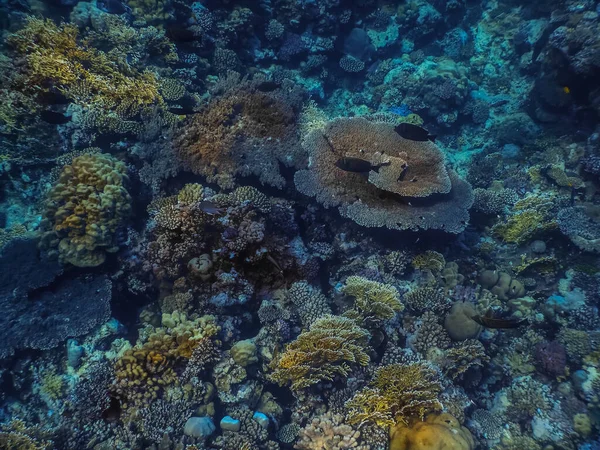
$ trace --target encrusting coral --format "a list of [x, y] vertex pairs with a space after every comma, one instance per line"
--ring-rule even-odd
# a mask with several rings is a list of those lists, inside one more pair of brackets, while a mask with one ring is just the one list
[[310, 330], [300, 334], [296, 340], [286, 346], [285, 350], [272, 364], [274, 370], [270, 376], [275, 381], [281, 385], [291, 384], [291, 390], [298, 390], [309, 387], [323, 381], [332, 381], [338, 376], [347, 377], [354, 366], [366, 366], [370, 360], [367, 350], [367, 343], [370, 336], [368, 331], [356, 325], [353, 320], [337, 316], [327, 315], [318, 319], [311, 325]]
[[99, 265], [105, 261], [107, 253], [114, 252], [118, 249], [117, 232], [131, 213], [131, 198], [126, 188], [129, 180], [125, 164], [109, 155], [99, 154], [85, 154], [74, 159], [72, 164], [64, 167], [57, 182], [48, 193], [44, 221], [41, 227], [47, 231], [43, 237], [43, 245], [57, 252], [61, 260], [80, 267], [91, 267]]
[[[341, 214], [366, 227], [385, 227], [398, 230], [439, 229], [454, 233], [462, 231], [468, 219], [468, 208], [472, 205], [473, 198], [470, 185], [445, 168], [444, 157], [436, 145], [431, 142], [418, 142], [402, 138], [390, 124], [370, 121], [360, 118], [339, 118], [329, 122], [322, 130], [312, 131], [303, 142], [309, 154], [310, 162], [308, 169], [297, 171], [294, 177], [296, 188], [303, 194], [316, 197], [317, 201], [327, 207], [338, 207]], [[350, 157], [365, 160], [378, 169], [369, 171], [366, 178], [362, 174], [343, 170], [335, 165], [339, 160]]]
[[427, 414], [441, 410], [442, 405], [437, 398], [441, 391], [440, 376], [432, 366], [424, 361], [405, 365], [395, 364], [384, 366], [377, 370], [374, 378], [368, 387], [360, 391], [345, 404], [348, 411], [348, 419], [351, 424], [362, 424], [366, 422], [371, 422], [383, 427], [393, 426], [400, 423], [406, 424], [415, 419], [423, 420]]

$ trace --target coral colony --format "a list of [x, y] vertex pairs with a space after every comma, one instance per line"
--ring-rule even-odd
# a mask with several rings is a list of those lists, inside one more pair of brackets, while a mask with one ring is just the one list
[[0, 450], [600, 450], [600, 3], [596, 0], [258, 0], [0, 0]]

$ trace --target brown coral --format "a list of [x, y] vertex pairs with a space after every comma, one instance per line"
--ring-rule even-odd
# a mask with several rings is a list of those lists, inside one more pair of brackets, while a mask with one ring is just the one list
[[231, 188], [236, 175], [246, 176], [255, 175], [259, 177], [261, 182], [282, 188], [285, 182], [279, 171], [278, 163], [293, 167], [303, 160], [302, 151], [298, 144], [297, 121], [299, 106], [287, 97], [283, 89], [272, 92], [261, 92], [257, 83], [242, 80], [238, 85], [227, 90], [221, 95], [216, 97], [186, 124], [176, 142], [176, 148], [186, 167], [193, 172], [207, 177], [209, 182], [215, 182], [224, 188]]
[[[407, 140], [398, 135], [389, 123], [371, 122], [363, 118], [340, 118], [329, 122], [324, 129], [311, 132], [303, 142], [309, 153], [310, 164], [308, 169], [298, 171], [294, 178], [297, 190], [315, 198], [326, 207], [338, 206], [341, 214], [366, 227], [386, 227], [392, 229], [441, 229], [456, 233], [463, 230], [469, 217], [468, 210], [473, 200], [471, 187], [452, 172], [446, 170], [442, 153], [434, 143]], [[336, 162], [345, 157], [359, 158], [380, 166], [378, 171], [370, 171], [367, 179], [358, 173], [344, 171], [336, 166]]]

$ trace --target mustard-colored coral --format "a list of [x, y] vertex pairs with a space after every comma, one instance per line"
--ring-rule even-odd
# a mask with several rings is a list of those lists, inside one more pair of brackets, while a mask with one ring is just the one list
[[434, 273], [438, 273], [442, 271], [446, 264], [445, 258], [438, 252], [429, 250], [425, 252], [417, 255], [413, 258], [412, 264], [415, 269], [424, 270], [428, 270]]
[[102, 154], [86, 154], [74, 159], [72, 164], [64, 167], [57, 182], [49, 192], [43, 226], [47, 231], [44, 237], [45, 246], [56, 249], [61, 260], [80, 267], [96, 266], [104, 262], [107, 252], [115, 252], [118, 248], [116, 232], [130, 214], [131, 208], [131, 198], [125, 186], [128, 182], [127, 169], [124, 163], [111, 156]]
[[400, 301], [399, 294], [396, 288], [390, 285], [385, 284], [369, 280], [359, 276], [349, 276], [342, 289], [344, 294], [354, 297], [354, 309], [345, 314], [346, 316], [354, 319], [363, 321], [368, 320], [386, 320], [391, 319], [395, 316], [396, 312], [402, 311], [404, 307]]
[[325, 315], [314, 322], [308, 331], [301, 333], [296, 340], [289, 344], [281, 355], [272, 362], [273, 372], [270, 377], [281, 385], [291, 384], [292, 390], [299, 390], [313, 385], [323, 381], [333, 381], [336, 376], [348, 377], [353, 365], [365, 366], [369, 363], [370, 359], [366, 351], [370, 333], [357, 325], [353, 320], [339, 316]]
[[29, 427], [21, 420], [16, 419], [7, 424], [0, 425], [0, 450], [49, 450], [55, 447], [53, 443], [47, 439], [44, 432], [37, 427]]
[[178, 383], [177, 368], [178, 364], [187, 362], [196, 348], [202, 345], [207, 338], [216, 342], [216, 335], [220, 329], [217, 324], [214, 316], [205, 316], [192, 320], [187, 318], [186, 314], [175, 312], [171, 314], [163, 314], [161, 327], [152, 330], [132, 348], [125, 351], [123, 355], [115, 362], [115, 380], [112, 388], [113, 394], [120, 398], [124, 409], [144, 406], [158, 397], [161, 390], [170, 385]]
[[526, 242], [534, 237], [538, 233], [556, 226], [554, 222], [547, 222], [542, 214], [534, 210], [526, 210], [510, 217], [506, 222], [497, 224], [493, 229], [494, 233], [499, 237], [506, 242], [520, 244]]
[[407, 365], [395, 364], [385, 366], [379, 369], [369, 387], [360, 391], [350, 400], [345, 404], [349, 411], [348, 419], [351, 424], [370, 422], [382, 427], [392, 426], [399, 423], [408, 424], [413, 418], [423, 420], [427, 414], [441, 410], [441, 404], [438, 399], [441, 389], [438, 373], [427, 363], [419, 362]]
[[473, 450], [475, 447], [475, 442], [469, 430], [461, 425], [456, 418], [449, 414], [445, 413], [441, 414], [433, 414], [427, 417], [426, 421], [420, 422], [416, 422], [411, 426], [401, 425], [391, 430], [390, 438], [390, 450]]
[[163, 102], [159, 92], [159, 85], [155, 75], [148, 71], [140, 73], [124, 61], [111, 54], [99, 51], [79, 39], [79, 30], [75, 24], [63, 24], [59, 26], [49, 19], [43, 20], [29, 16], [23, 29], [9, 36], [8, 41], [18, 53], [24, 56], [24, 66], [19, 89], [33, 93], [47, 91], [53, 87], [64, 93], [69, 99], [78, 104], [87, 106], [94, 105], [117, 111], [120, 116], [134, 116], [144, 106]]

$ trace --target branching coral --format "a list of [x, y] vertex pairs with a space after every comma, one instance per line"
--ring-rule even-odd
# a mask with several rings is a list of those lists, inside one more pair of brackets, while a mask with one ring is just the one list
[[331, 309], [328, 304], [327, 297], [314, 287], [304, 281], [292, 283], [292, 285], [287, 293], [287, 299], [298, 308], [298, 312], [304, 328], [308, 328], [318, 319], [323, 316], [331, 313]]
[[[392, 229], [443, 229], [450, 232], [461, 232], [468, 219], [468, 210], [473, 200], [470, 185], [460, 179], [452, 172], [446, 170], [443, 155], [436, 145], [431, 142], [416, 142], [402, 138], [390, 124], [369, 121], [363, 118], [341, 118], [330, 121], [323, 130], [315, 130], [303, 141], [311, 161], [308, 169], [297, 171], [294, 178], [297, 189], [303, 194], [316, 197], [317, 201], [327, 207], [339, 207], [340, 213], [361, 225], [369, 227], [386, 227]], [[371, 170], [365, 178], [359, 173], [344, 171], [335, 164], [344, 157], [358, 158], [380, 167], [377, 171]]]
[[303, 428], [299, 431], [299, 439], [295, 446], [296, 449], [303, 450], [321, 449], [336, 450], [352, 449], [361, 450], [369, 450], [371, 447], [367, 444], [361, 444], [360, 439], [361, 433], [350, 425], [344, 423], [344, 417], [339, 414], [334, 414], [328, 413], [323, 415], [315, 417]]
[[300, 334], [297, 339], [287, 346], [285, 350], [272, 364], [274, 370], [270, 377], [281, 385], [290, 384], [293, 390], [300, 390], [326, 380], [333, 381], [336, 376], [347, 377], [355, 365], [364, 366], [368, 364], [370, 359], [367, 353], [367, 343], [370, 336], [366, 330], [358, 326], [350, 319], [337, 316], [327, 315], [318, 319], [311, 325], [310, 330]]
[[220, 329], [217, 325], [214, 316], [205, 316], [191, 321], [184, 314], [163, 314], [162, 326], [148, 333], [147, 338], [141, 339], [136, 346], [126, 351], [114, 364], [115, 380], [111, 389], [114, 395], [121, 399], [121, 404], [124, 409], [134, 406], [139, 407], [145, 406], [158, 397], [161, 392], [166, 386], [180, 382], [175, 369], [180, 365], [184, 365], [193, 357], [195, 362], [201, 357], [195, 351], [198, 347], [211, 353], [207, 357], [207, 361], [213, 361], [212, 353], [215, 347], [206, 344], [205, 339], [210, 339], [216, 342], [216, 335]]
[[108, 53], [101, 52], [78, 40], [78, 28], [72, 24], [57, 25], [49, 19], [45, 20], [29, 17], [24, 28], [9, 37], [8, 41], [18, 53], [24, 56], [25, 63], [21, 83], [21, 89], [34, 92], [48, 91], [52, 86], [59, 90], [76, 103], [83, 105], [97, 105], [103, 108], [117, 111], [121, 116], [133, 116], [144, 106], [162, 102], [156, 76], [149, 71], [140, 73], [121, 60], [111, 59]]
[[444, 293], [442, 289], [431, 287], [417, 287], [404, 295], [403, 299], [408, 308], [419, 313], [429, 311], [440, 314], [446, 312], [451, 306], [451, 301]]
[[233, 186], [233, 178], [237, 175], [245, 176], [257, 175], [262, 183], [282, 187], [286, 183], [279, 171], [279, 163], [289, 166], [298, 166], [304, 159], [303, 152], [298, 143], [297, 117], [300, 106], [292, 93], [287, 89], [282, 88], [272, 92], [264, 92], [260, 90], [260, 80], [250, 81], [239, 81], [217, 96], [185, 125], [176, 141], [176, 148], [185, 166], [193, 172], [207, 177], [209, 182], [215, 182], [225, 189]]
[[346, 313], [345, 315], [360, 322], [367, 321], [379, 321], [392, 319], [398, 311], [402, 311], [404, 307], [400, 301], [397, 289], [393, 286], [369, 280], [359, 276], [350, 276], [346, 281], [342, 288], [342, 292], [350, 296], [354, 297], [354, 309]]
[[469, 339], [458, 344], [451, 348], [446, 352], [444, 364], [446, 372], [453, 380], [462, 379], [467, 372], [474, 368], [481, 368], [490, 359], [486, 354], [483, 346], [480, 341], [473, 339]]
[[441, 404], [437, 398], [441, 391], [440, 377], [436, 370], [426, 362], [418, 362], [406, 365], [395, 364], [384, 366], [378, 370], [369, 387], [360, 391], [350, 400], [345, 404], [349, 411], [349, 422], [353, 424], [369, 422], [373, 422], [382, 427], [386, 427], [401, 423], [407, 424], [412, 419], [423, 419], [429, 413], [441, 410]]
[[56, 250], [61, 260], [80, 267], [98, 266], [104, 262], [107, 252], [115, 252], [118, 248], [117, 236], [116, 232], [130, 214], [131, 206], [131, 198], [126, 188], [129, 181], [125, 164], [108, 155], [98, 154], [86, 154], [74, 159], [72, 164], [64, 167], [58, 181], [49, 192], [45, 215], [44, 228], [48, 231], [44, 237], [46, 246]]

